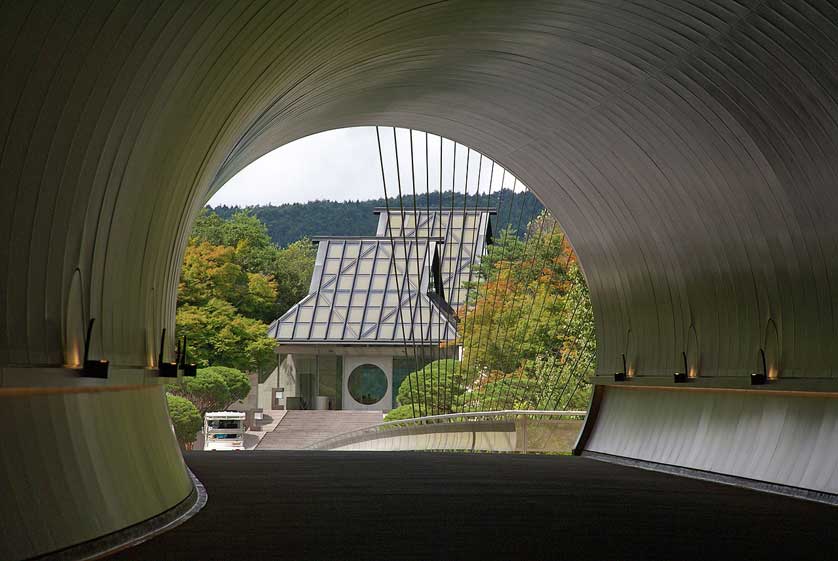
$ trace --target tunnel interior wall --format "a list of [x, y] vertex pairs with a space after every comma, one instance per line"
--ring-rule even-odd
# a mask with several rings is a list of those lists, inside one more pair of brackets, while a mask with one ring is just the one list
[[107, 386], [80, 388], [0, 388], [0, 425], [3, 429], [0, 477], [2, 496], [0, 503], [0, 559], [25, 559], [64, 549], [140, 523], [176, 506], [191, 494], [192, 484], [170, 424], [163, 391], [160, 386]]
[[[80, 366], [82, 331], [96, 317], [91, 354], [128, 373], [122, 383], [142, 383], [155, 364], [161, 330], [167, 327], [167, 358], [172, 358], [176, 293], [182, 256], [194, 217], [215, 190], [242, 168], [270, 150], [309, 134], [343, 126], [390, 125], [429, 131], [466, 144], [498, 162], [531, 188], [557, 217], [578, 255], [589, 286], [597, 322], [597, 376], [608, 378], [627, 361], [632, 384], [668, 385], [685, 352], [697, 386], [745, 386], [763, 348], [774, 387], [827, 393], [838, 389], [838, 242], [838, 72], [838, 9], [830, 0], [784, 1], [688, 0], [669, 2], [522, 1], [513, 8], [503, 0], [442, 2], [368, 0], [334, 3], [245, 0], [238, 2], [10, 2], [0, 8], [0, 364], [6, 386], [41, 385], [45, 368], [60, 372]], [[20, 443], [19, 471], [41, 473], [42, 464], [62, 465], [91, 442], [111, 445], [108, 424], [95, 422], [81, 441]], [[152, 466], [134, 478], [121, 478], [118, 470], [135, 467], [114, 463], [84, 490], [94, 500], [118, 480], [136, 497], [151, 484]], [[62, 406], [47, 409], [38, 429], [68, 435], [74, 424]], [[9, 420], [21, 435], [30, 430], [30, 408], [24, 399]], [[120, 524], [139, 514], [128, 502], [101, 506]], [[633, 412], [615, 399], [602, 408], [604, 423]], [[803, 406], [789, 409], [811, 433], [823, 430]], [[22, 519], [51, 544], [53, 530], [36, 516]], [[628, 417], [638, 430], [636, 443], [652, 437], [656, 425]], [[50, 473], [61, 488], [77, 488], [70, 471]], [[124, 457], [142, 458], [144, 440], [129, 440]], [[738, 417], [719, 415], [719, 429], [735, 433]], [[120, 431], [141, 439], [129, 426], [148, 421], [134, 413]], [[665, 409], [676, 394], [657, 393], [648, 398]], [[178, 493], [186, 488], [182, 465], [175, 473]], [[45, 520], [53, 516], [34, 501], [30, 506]], [[101, 393], [102, 406], [122, 393]]]
[[649, 462], [770, 483], [792, 488], [811, 490], [838, 495], [838, 400], [833, 396], [800, 392], [792, 395], [773, 392], [623, 388], [611, 386], [604, 392], [598, 419], [584, 450]]

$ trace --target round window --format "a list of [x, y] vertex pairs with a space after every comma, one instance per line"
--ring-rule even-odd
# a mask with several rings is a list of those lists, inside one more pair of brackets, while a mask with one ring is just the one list
[[382, 400], [385, 396], [388, 386], [387, 376], [383, 370], [377, 366], [370, 364], [363, 364], [353, 369], [348, 378], [348, 389], [350, 394], [354, 400], [361, 404], [368, 405], [374, 404]]

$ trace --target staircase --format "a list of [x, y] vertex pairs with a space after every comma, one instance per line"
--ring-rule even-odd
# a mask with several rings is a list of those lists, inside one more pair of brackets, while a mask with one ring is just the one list
[[318, 441], [340, 434], [352, 431], [383, 422], [382, 413], [378, 411], [330, 411], [308, 410], [289, 410], [271, 433], [266, 433], [256, 448], [260, 450], [281, 450], [302, 449]]

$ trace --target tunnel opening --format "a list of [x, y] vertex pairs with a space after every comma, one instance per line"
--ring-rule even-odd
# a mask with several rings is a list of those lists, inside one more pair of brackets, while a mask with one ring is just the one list
[[[172, 432], [159, 379], [160, 334], [165, 327], [164, 360], [177, 365], [174, 333], [181, 251], [207, 194], [269, 149], [321, 130], [372, 122], [433, 130], [497, 159], [537, 192], [575, 242], [596, 309], [598, 413], [583, 451], [683, 475], [690, 473], [827, 501], [838, 493], [835, 272], [838, 255], [834, 223], [838, 109], [836, 10], [831, 1], [525, 2], [511, 11], [502, 2], [300, 2], [31, 4], [7, 2], [2, 9], [3, 101], [0, 105], [0, 239], [0, 417], [13, 436], [5, 441], [1, 480], [13, 483], [0, 509], [0, 558], [30, 558], [107, 535], [173, 509], [195, 490]], [[640, 510], [609, 495], [582, 503], [607, 506], [582, 517], [587, 552], [601, 559], [603, 542], [628, 546], [637, 558], [660, 546], [659, 557], [705, 557], [719, 526], [732, 529], [712, 542], [720, 556], [771, 557], [822, 546], [832, 516], [802, 507], [795, 518], [784, 515], [785, 501], [724, 517], [724, 506], [754, 497], [713, 486], [692, 486], [679, 479], [673, 486], [692, 490], [663, 508]], [[455, 558], [469, 538], [517, 535], [483, 514], [492, 504], [482, 480], [472, 494], [474, 519], [490, 522], [458, 535], [457, 512], [445, 511], [441, 525], [399, 550], [413, 552], [438, 530]], [[581, 490], [635, 491], [638, 473], [599, 465], [600, 479], [582, 479]], [[82, 376], [85, 330], [95, 318], [87, 349], [92, 360], [109, 361], [108, 379]], [[520, 521], [565, 492], [527, 484], [539, 494], [524, 502]], [[544, 509], [545, 529], [512, 543], [526, 548], [554, 531], [562, 512]], [[602, 524], [602, 532], [590, 532], [590, 520], [612, 520], [616, 503], [633, 523]], [[313, 538], [336, 548], [366, 534], [361, 531], [324, 539]], [[552, 460], [484, 454], [463, 456], [471, 460]], [[209, 557], [171, 540], [177, 557]], [[676, 496], [653, 480], [650, 501]], [[554, 543], [530, 556], [544, 559], [567, 544]], [[489, 538], [480, 541], [489, 553], [510, 552]], [[641, 540], [636, 530], [647, 521], [657, 537]], [[707, 515], [684, 526], [683, 509]], [[233, 455], [203, 455], [202, 461], [229, 462]], [[223, 529], [204, 527], [205, 535], [230, 537]], [[368, 459], [358, 458], [359, 469], [371, 471]]]
[[[194, 401], [201, 416], [212, 408], [245, 410], [252, 433], [243, 448], [283, 447], [282, 440], [266, 432], [282, 431], [300, 411], [366, 411], [380, 414], [363, 417], [365, 424], [447, 416], [447, 421], [484, 422], [501, 417], [477, 415], [488, 412], [532, 412], [521, 431], [522, 414], [505, 413], [505, 431], [524, 443], [553, 424], [578, 427], [590, 397], [590, 379], [595, 369], [595, 327], [584, 274], [561, 226], [535, 195], [503, 166], [470, 147], [423, 131], [393, 127], [366, 127], [325, 132], [293, 142], [253, 163], [215, 194], [194, 224], [186, 249], [178, 288], [177, 341], [186, 338], [199, 368], [195, 379], [182, 377], [167, 384], [168, 394]], [[207, 397], [210, 379], [235, 386], [243, 378], [227, 370], [244, 372], [251, 390], [244, 396], [240, 387], [217, 399]], [[292, 204], [264, 204], [284, 189], [293, 194]], [[334, 421], [332, 430], [348, 433], [359, 428], [358, 423]], [[482, 446], [435, 443], [437, 449], [487, 449]], [[561, 451], [569, 452], [574, 441], [563, 427]], [[510, 451], [537, 451], [538, 445], [512, 443]], [[248, 205], [236, 204], [236, 188], [253, 198]], [[311, 420], [311, 432], [322, 431], [322, 420]], [[246, 323], [251, 331], [233, 332], [231, 326]], [[544, 416], [544, 411], [569, 411], [575, 414]], [[207, 444], [201, 433], [197, 449]]]

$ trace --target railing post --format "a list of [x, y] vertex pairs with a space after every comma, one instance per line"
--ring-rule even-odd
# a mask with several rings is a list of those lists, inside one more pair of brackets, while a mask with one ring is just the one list
[[522, 425], [523, 447], [523, 452], [524, 454], [528, 453], [528, 415], [523, 415]]

